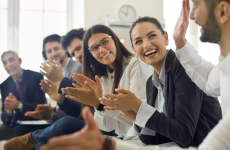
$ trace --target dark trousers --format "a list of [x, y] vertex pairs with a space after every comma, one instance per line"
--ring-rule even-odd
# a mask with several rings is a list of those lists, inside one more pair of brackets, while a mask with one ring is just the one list
[[0, 124], [0, 141], [4, 140], [8, 140], [14, 137], [14, 128], [8, 125], [4, 124]]
[[14, 135], [15, 137], [24, 135], [28, 133], [39, 129], [43, 129], [49, 126], [50, 126], [50, 124], [48, 125], [18, 125], [14, 127]]
[[[41, 146], [47, 143], [50, 138], [54, 137], [69, 134], [71, 134], [81, 130], [85, 125], [85, 122], [82, 120], [81, 119], [69, 116], [66, 116], [58, 120], [52, 125], [42, 130], [37, 130], [32, 133], [32, 138], [35, 143], [36, 143], [36, 147], [35, 150], [39, 150], [40, 146]], [[104, 134], [112, 136], [116, 136], [116, 135], [114, 131], [110, 132], [101, 132]]]

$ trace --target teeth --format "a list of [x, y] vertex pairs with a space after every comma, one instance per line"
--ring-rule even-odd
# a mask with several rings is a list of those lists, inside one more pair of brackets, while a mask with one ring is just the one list
[[102, 57], [103, 58], [104, 58], [110, 55], [110, 53], [107, 54]]
[[146, 56], [152, 53], [154, 53], [158, 50], [152, 50], [145, 53]]

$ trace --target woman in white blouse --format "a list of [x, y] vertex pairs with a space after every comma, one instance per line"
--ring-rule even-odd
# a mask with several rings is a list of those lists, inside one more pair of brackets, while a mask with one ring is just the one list
[[[108, 132], [114, 130], [120, 139], [128, 140], [132, 139], [139, 141], [139, 138], [131, 137], [126, 137], [126, 135], [133, 123], [134, 122], [123, 114], [128, 112], [112, 111], [104, 110], [102, 105], [99, 100], [103, 93], [116, 93], [115, 88], [123, 88], [132, 91], [140, 99], [144, 102], [146, 101], [146, 84], [147, 79], [151, 74], [153, 70], [152, 68], [144, 63], [127, 50], [113, 31], [109, 28], [103, 25], [96, 25], [87, 30], [84, 39], [83, 66], [83, 75], [77, 74], [74, 78], [77, 83], [81, 85], [81, 88], [75, 84], [76, 88], [69, 88], [63, 89], [64, 93], [68, 94], [67, 97], [71, 99], [87, 105], [93, 106], [95, 109], [94, 118], [98, 123], [100, 129]], [[95, 77], [95, 82], [87, 77]]]

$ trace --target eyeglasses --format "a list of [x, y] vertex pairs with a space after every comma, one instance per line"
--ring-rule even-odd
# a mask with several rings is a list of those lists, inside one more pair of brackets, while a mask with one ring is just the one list
[[110, 38], [113, 36], [109, 36], [101, 40], [99, 45], [94, 45], [87, 49], [92, 53], [90, 54], [97, 54], [99, 52], [99, 48], [100, 46], [104, 48], [106, 48], [109, 44]]

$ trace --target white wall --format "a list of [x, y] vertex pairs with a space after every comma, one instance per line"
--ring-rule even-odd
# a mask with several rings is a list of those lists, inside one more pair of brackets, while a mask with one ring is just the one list
[[[115, 20], [119, 20], [118, 15], [118, 11], [121, 6], [125, 4], [129, 4], [129, 5], [133, 6], [136, 11], [137, 15], [137, 17], [139, 16], [143, 17], [144, 16], [151, 16], [157, 18], [162, 24], [163, 22], [163, 0], [85, 0], [85, 28], [87, 29], [91, 27], [92, 25], [99, 24], [104, 21], [106, 16], [109, 16], [109, 19]], [[116, 33], [118, 37], [124, 39], [125, 41], [125, 45], [130, 51], [131, 49], [131, 44], [129, 38], [129, 27], [111, 27], [112, 30]]]

